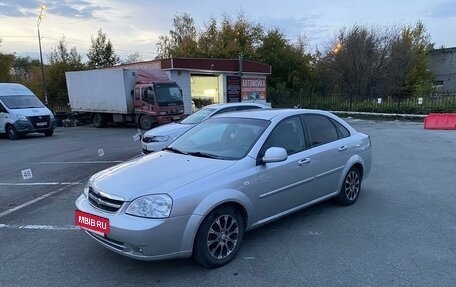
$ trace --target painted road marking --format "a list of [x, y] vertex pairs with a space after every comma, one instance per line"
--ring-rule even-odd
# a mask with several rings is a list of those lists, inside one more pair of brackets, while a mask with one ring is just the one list
[[83, 183], [77, 182], [37, 182], [35, 183], [0, 183], [0, 186], [34, 186], [51, 185], [79, 185]]
[[0, 218], [18, 210], [19, 210], [30, 205], [46, 198], [58, 193], [62, 191], [67, 187], [65, 186], [62, 187], [54, 191], [48, 193], [29, 201], [17, 206], [13, 208], [0, 213]]
[[81, 229], [77, 226], [71, 225], [55, 226], [57, 225], [16, 225], [0, 224], [0, 229], [22, 229], [41, 230], [77, 230]]
[[68, 161], [64, 162], [54, 161], [50, 161], [48, 162], [33, 162], [33, 164], [97, 164], [116, 163], [121, 163], [125, 161]]

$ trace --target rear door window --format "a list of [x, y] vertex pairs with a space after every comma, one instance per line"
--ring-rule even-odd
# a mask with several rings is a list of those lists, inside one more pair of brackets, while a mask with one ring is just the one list
[[339, 133], [337, 128], [329, 118], [325, 116], [314, 114], [316, 115], [304, 115], [303, 117], [304, 121], [308, 134], [310, 145], [311, 147], [320, 145], [334, 141], [339, 139]]

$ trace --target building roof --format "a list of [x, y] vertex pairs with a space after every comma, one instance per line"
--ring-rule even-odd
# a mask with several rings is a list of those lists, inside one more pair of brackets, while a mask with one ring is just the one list
[[161, 59], [121, 65], [115, 67], [120, 68], [159, 68], [163, 70], [184, 70], [206, 72], [247, 73], [270, 75], [271, 73], [271, 66], [261, 63], [243, 59], [240, 66], [240, 59], [229, 59], [207, 58], [168, 58], [166, 59]]

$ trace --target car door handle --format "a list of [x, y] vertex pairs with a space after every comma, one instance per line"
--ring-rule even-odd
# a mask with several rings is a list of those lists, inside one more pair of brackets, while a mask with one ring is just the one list
[[303, 166], [308, 164], [312, 161], [311, 160], [310, 158], [304, 158], [306, 159], [299, 160], [298, 163], [299, 166]]
[[344, 145], [342, 146], [340, 146], [338, 150], [341, 152], [342, 151], [344, 151], [348, 149], [348, 147]]

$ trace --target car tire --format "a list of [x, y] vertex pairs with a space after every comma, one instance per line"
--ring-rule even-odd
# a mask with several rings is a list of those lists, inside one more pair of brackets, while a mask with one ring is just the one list
[[9, 139], [12, 140], [16, 140], [20, 138], [20, 135], [12, 125], [8, 125], [6, 128], [6, 133]]
[[193, 257], [195, 261], [207, 268], [216, 268], [224, 265], [230, 262], [237, 254], [241, 245], [245, 228], [243, 218], [237, 210], [229, 206], [223, 206], [212, 211], [203, 221], [198, 230], [195, 240], [193, 253]]
[[44, 133], [46, 137], [49, 137], [53, 135], [54, 131], [53, 129], [49, 129], [51, 130], [46, 130]]
[[348, 206], [354, 204], [357, 200], [359, 196], [361, 189], [361, 173], [358, 167], [352, 167], [346, 175], [342, 184], [341, 189], [339, 194], [336, 198], [336, 202], [340, 205], [344, 206]]
[[139, 127], [144, 130], [148, 130], [152, 129], [154, 122], [153, 118], [150, 116], [146, 115], [142, 115], [139, 120]]
[[107, 126], [107, 121], [106, 116], [100, 113], [95, 113], [92, 118], [94, 126], [98, 128], [102, 128]]

